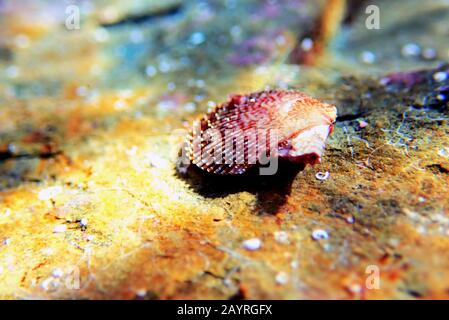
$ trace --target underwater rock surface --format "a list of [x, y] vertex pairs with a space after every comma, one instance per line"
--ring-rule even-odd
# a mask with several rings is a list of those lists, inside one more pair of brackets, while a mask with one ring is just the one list
[[[338, 33], [319, 64], [302, 66], [286, 62], [296, 40], [314, 20], [320, 10], [316, 1], [297, 0], [253, 1], [162, 1], [80, 1], [80, 29], [67, 29], [65, 7], [49, 1], [20, 2], [9, 0], [0, 2], [0, 298], [13, 299], [40, 298], [210, 299], [395, 298], [449, 298], [449, 289], [449, 80], [448, 1], [378, 1], [382, 15], [380, 30], [367, 30], [363, 11]], [[246, 178], [209, 178], [196, 171], [181, 177], [176, 171], [177, 154], [191, 122], [233, 94], [246, 94], [268, 88], [294, 88], [338, 107], [338, 117], [321, 163], [303, 170], [285, 164], [276, 176]], [[368, 287], [366, 281], [373, 271], [380, 271], [380, 288]]]

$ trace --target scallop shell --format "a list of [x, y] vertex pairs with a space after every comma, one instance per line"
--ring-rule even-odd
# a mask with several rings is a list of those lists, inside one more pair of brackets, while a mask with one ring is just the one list
[[326, 139], [332, 131], [337, 112], [336, 107], [308, 96], [301, 92], [289, 90], [271, 90], [253, 93], [248, 95], [234, 95], [226, 102], [220, 105], [199, 120], [195, 122], [184, 147], [184, 153], [191, 162], [200, 168], [210, 173], [219, 174], [242, 174], [252, 167], [257, 165], [266, 164], [271, 157], [277, 157], [301, 164], [315, 164], [320, 162], [325, 146]]

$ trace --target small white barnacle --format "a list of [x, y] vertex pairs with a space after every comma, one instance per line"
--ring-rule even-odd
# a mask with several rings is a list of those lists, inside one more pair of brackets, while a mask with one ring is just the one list
[[327, 172], [317, 172], [315, 176], [316, 178], [317, 179], [322, 181], [327, 180], [330, 176], [330, 175], [329, 171], [325, 171]]
[[327, 231], [322, 229], [317, 229], [312, 232], [312, 239], [315, 240], [324, 240], [329, 238], [329, 235]]

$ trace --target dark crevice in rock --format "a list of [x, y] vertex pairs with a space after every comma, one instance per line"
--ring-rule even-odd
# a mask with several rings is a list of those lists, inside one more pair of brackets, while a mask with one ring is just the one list
[[365, 114], [361, 113], [357, 113], [355, 114], [347, 114], [340, 116], [338, 116], [336, 120], [337, 122], [341, 122], [355, 120], [363, 116]]
[[151, 22], [155, 19], [159, 18], [170, 17], [178, 14], [182, 11], [182, 7], [180, 4], [176, 4], [165, 8], [161, 8], [161, 9], [155, 12], [151, 12], [138, 15], [128, 16], [118, 21], [110, 23], [105, 23], [101, 26], [108, 28], [119, 27], [124, 25], [137, 24], [145, 24]]
[[439, 174], [448, 174], [449, 172], [449, 168], [447, 168], [440, 164], [430, 164], [432, 165], [428, 165], [427, 168], [434, 173]]
[[5, 152], [0, 152], [0, 162], [2, 162], [7, 160], [24, 159], [33, 159], [37, 158], [44, 159], [48, 159], [56, 156], [62, 153], [61, 151], [49, 152], [45, 152], [33, 154], [14, 154], [8, 151], [3, 151]]

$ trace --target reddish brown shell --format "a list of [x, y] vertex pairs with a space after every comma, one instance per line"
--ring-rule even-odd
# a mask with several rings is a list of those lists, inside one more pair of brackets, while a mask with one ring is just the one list
[[314, 164], [320, 162], [327, 137], [332, 130], [336, 117], [336, 107], [308, 96], [300, 92], [288, 90], [271, 90], [244, 95], [234, 95], [225, 103], [217, 107], [195, 123], [187, 139], [184, 149], [185, 154], [191, 162], [200, 168], [208, 172], [218, 174], [242, 174], [252, 166], [266, 162], [266, 158], [273, 157], [284, 158], [297, 163], [307, 163]]

